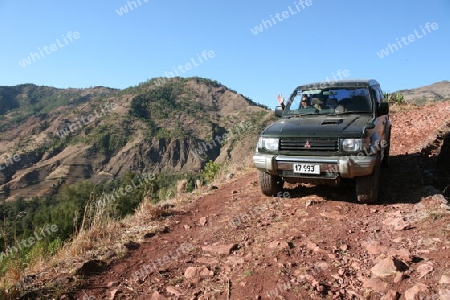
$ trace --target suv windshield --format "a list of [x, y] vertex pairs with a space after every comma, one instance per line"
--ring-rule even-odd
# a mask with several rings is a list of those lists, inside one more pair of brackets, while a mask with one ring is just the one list
[[305, 90], [297, 89], [290, 98], [283, 113], [283, 116], [308, 115], [313, 115], [359, 113], [372, 113], [372, 103], [368, 89], [359, 87], [358, 88], [352, 87], [347, 88], [343, 87], [335, 88], [329, 87], [331, 88], [317, 89], [311, 89]]

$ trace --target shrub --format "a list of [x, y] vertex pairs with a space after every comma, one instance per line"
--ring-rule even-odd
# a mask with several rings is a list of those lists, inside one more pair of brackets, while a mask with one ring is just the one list
[[211, 182], [214, 179], [221, 167], [221, 165], [210, 160], [209, 160], [205, 166], [203, 170], [201, 175], [203, 179], [207, 182]]
[[406, 104], [406, 102], [403, 95], [397, 92], [398, 93], [391, 93], [393, 94], [386, 93], [385, 95], [385, 99], [391, 104]]

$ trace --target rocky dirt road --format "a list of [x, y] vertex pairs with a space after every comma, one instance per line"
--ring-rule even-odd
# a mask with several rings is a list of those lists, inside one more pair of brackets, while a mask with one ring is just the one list
[[447, 200], [436, 186], [436, 155], [442, 142], [441, 136], [450, 129], [450, 102], [392, 114], [391, 167], [383, 171], [381, 202], [375, 205], [356, 204], [353, 186], [334, 187], [306, 185], [290, 186], [277, 198], [265, 197], [260, 193], [255, 170], [223, 181], [217, 190], [209, 192], [186, 205], [169, 208], [170, 215], [161, 222], [164, 230], [149, 232], [141, 242], [133, 244], [126, 256], [104, 267], [96, 274], [88, 274], [83, 286], [65, 298], [88, 299], [404, 299], [450, 299], [450, 212]]

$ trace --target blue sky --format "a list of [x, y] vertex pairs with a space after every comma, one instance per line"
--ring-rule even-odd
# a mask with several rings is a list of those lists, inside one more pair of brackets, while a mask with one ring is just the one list
[[[190, 1], [120, 0], [78, 1], [44, 0], [0, 0], [0, 33], [3, 42], [0, 48], [0, 85], [14, 85], [24, 83], [62, 87], [83, 88], [100, 85], [123, 89], [155, 77], [165, 76], [175, 68], [182, 77], [200, 76], [216, 80], [259, 103], [274, 107], [278, 93], [288, 96], [296, 86], [309, 82], [337, 78], [345, 73], [350, 78], [376, 78], [381, 84], [383, 89], [389, 92], [426, 85], [443, 80], [449, 80], [450, 60], [450, 1], [444, 0], [381, 0], [377, 1], [341, 0], [216, 1], [196, 0]], [[184, 68], [187, 63], [191, 63], [189, 71]], [[254, 33], [258, 25], [261, 29], [258, 34]], [[387, 54], [380, 58], [382, 48]], [[182, 65], [183, 73], [177, 66]]]

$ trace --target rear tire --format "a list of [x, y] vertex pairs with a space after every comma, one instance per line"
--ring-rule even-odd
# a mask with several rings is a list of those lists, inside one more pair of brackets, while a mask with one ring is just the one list
[[381, 170], [380, 157], [378, 154], [377, 157], [375, 168], [372, 174], [367, 176], [359, 177], [356, 178], [356, 194], [358, 202], [364, 204], [368, 204], [375, 203], [378, 199], [380, 178]]
[[277, 196], [280, 191], [281, 193], [284, 183], [284, 179], [283, 181], [281, 177], [269, 174], [265, 172], [258, 170], [258, 177], [261, 191], [264, 195], [269, 196]]

